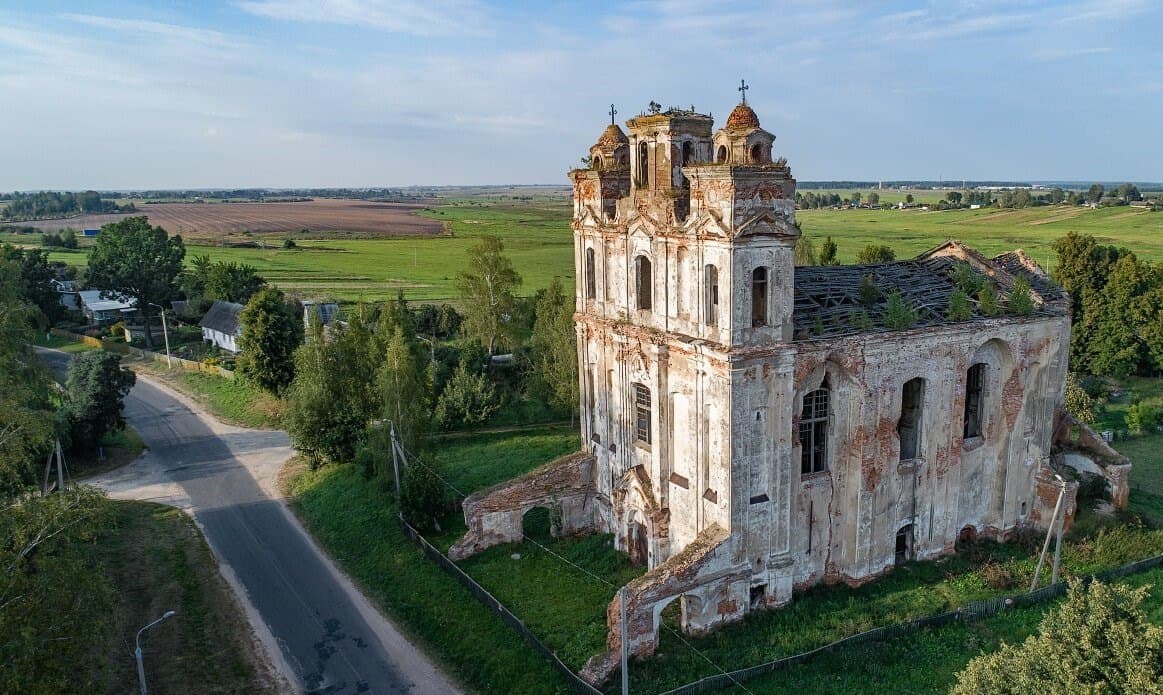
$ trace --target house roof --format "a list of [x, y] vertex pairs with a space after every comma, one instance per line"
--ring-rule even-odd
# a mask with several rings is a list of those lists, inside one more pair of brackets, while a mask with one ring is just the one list
[[[94, 312], [132, 309], [136, 307], [136, 299], [121, 296], [106, 290], [84, 290], [77, 293], [81, 304]], [[102, 297], [103, 292], [106, 296]]]
[[216, 300], [199, 323], [199, 326], [230, 335], [239, 336], [241, 331], [239, 316], [245, 305], [236, 303]]
[[302, 302], [304, 309], [304, 320], [309, 319], [313, 309], [318, 311], [319, 318], [322, 325], [326, 326], [331, 324], [338, 316], [339, 310], [339, 305], [334, 302], [322, 302], [315, 300], [306, 300]]
[[[884, 326], [888, 295], [895, 289], [916, 312], [915, 328], [952, 323], [946, 318], [950, 299], [956, 288], [952, 275], [958, 263], [968, 263], [977, 273], [993, 282], [1003, 303], [1017, 277], [1024, 277], [1030, 284], [1034, 301], [1034, 315], [1060, 315], [1066, 313], [1065, 294], [1028, 256], [1019, 250], [990, 259], [976, 251], [953, 240], [909, 260], [869, 265], [803, 266], [795, 268], [793, 321], [796, 341], [892, 330]], [[878, 291], [879, 297], [871, 301], [861, 296], [861, 286], [866, 278]], [[981, 314], [976, 297], [971, 297], [972, 321], [990, 318]]]

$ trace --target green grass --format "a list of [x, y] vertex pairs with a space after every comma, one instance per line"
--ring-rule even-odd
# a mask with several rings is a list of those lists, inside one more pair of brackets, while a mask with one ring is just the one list
[[107, 656], [106, 674], [110, 682], [109, 692], [136, 692], [138, 683], [132, 651], [136, 630], [172, 608], [178, 616], [152, 630], [143, 642], [150, 690], [160, 692], [181, 692], [196, 683], [198, 692], [215, 693], [242, 692], [275, 692], [254, 667], [253, 644], [245, 618], [217, 569], [212, 553], [193, 521], [179, 510], [153, 503], [109, 501], [113, 519], [89, 550], [90, 560], [116, 586], [117, 600], [109, 609], [115, 613], [116, 640], [103, 648]]
[[[1131, 491], [1129, 502], [1130, 511], [1141, 514], [1157, 524], [1163, 524], [1163, 432], [1118, 438], [1112, 443], [1113, 447], [1131, 460], [1133, 466], [1130, 478]], [[1111, 381], [1112, 386], [1120, 391], [1120, 396], [1107, 398], [1099, 410], [1099, 418], [1093, 427], [1096, 431], [1109, 430], [1121, 433], [1126, 431], [1125, 415], [1128, 406], [1137, 401], [1143, 401], [1163, 410], [1163, 379], [1132, 377], [1118, 382]]]
[[561, 427], [545, 427], [531, 430], [479, 435], [463, 438], [452, 438], [441, 441], [435, 448], [435, 456], [441, 467], [441, 472], [452, 485], [466, 493], [485, 488], [510, 479], [568, 453], [578, 450], [580, 446], [579, 435], [576, 429]]
[[[746, 682], [747, 689], [756, 694], [791, 692], [821, 694], [879, 693], [922, 694], [947, 691], [955, 682], [957, 673], [973, 658], [983, 653], [995, 651], [1003, 640], [1012, 645], [1035, 633], [1043, 616], [1059, 604], [1054, 602], [1011, 610], [980, 622], [971, 624], [955, 624], [935, 629], [928, 629], [887, 642], [875, 642], [842, 649], [820, 656], [809, 662]], [[1137, 586], [1149, 585], [1153, 588], [1143, 606], [1152, 623], [1163, 624], [1163, 570], [1158, 568], [1121, 579], [1119, 583]]]
[[229, 423], [253, 428], [276, 428], [280, 425], [281, 401], [240, 379], [233, 380], [198, 372], [183, 371], [176, 377], [182, 391], [191, 394], [218, 418]]
[[69, 353], [78, 353], [100, 349], [81, 342], [76, 342], [54, 335], [50, 335], [36, 331], [33, 344], [37, 346], [50, 348]]

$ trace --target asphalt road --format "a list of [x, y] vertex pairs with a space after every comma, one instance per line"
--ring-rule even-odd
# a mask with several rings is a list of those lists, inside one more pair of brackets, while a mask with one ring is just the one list
[[[350, 586], [315, 548], [281, 501], [270, 497], [243, 462], [248, 455], [269, 450], [290, 451], [285, 432], [226, 428], [195, 411], [169, 390], [140, 378], [126, 400], [126, 417], [150, 450], [123, 475], [164, 481], [176, 487], [203, 530], [220, 563], [228, 568], [251, 606], [277, 644], [286, 667], [292, 671], [297, 691], [311, 693], [447, 693], [455, 690], [442, 675]], [[56, 372], [64, 371], [69, 355], [43, 350], [38, 353]]]

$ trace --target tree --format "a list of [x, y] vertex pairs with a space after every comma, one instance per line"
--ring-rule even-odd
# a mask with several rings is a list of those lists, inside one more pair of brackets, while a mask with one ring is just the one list
[[21, 299], [39, 309], [39, 315], [34, 316], [36, 324], [54, 323], [63, 317], [65, 309], [61, 304], [59, 295], [50, 283], [56, 275], [49, 264], [47, 255], [42, 249], [19, 249], [7, 244], [0, 247], [0, 265], [12, 260], [19, 265], [20, 288], [19, 293]]
[[862, 249], [857, 255], [856, 259], [856, 263], [861, 265], [885, 263], [891, 262], [895, 260], [895, 253], [889, 246], [872, 244]]
[[484, 236], [468, 250], [469, 269], [458, 274], [455, 282], [464, 310], [463, 330], [470, 337], [479, 340], [486, 348], [491, 358], [497, 348], [510, 345], [513, 340], [510, 320], [514, 312], [515, 299], [512, 292], [523, 283], [510, 259], [503, 254], [503, 243], [496, 236]]
[[279, 394], [290, 384], [294, 376], [295, 363], [293, 357], [295, 350], [303, 340], [303, 325], [296, 312], [287, 302], [282, 291], [266, 286], [252, 297], [240, 314], [241, 335], [239, 339], [240, 354], [238, 360], [238, 368], [240, 375], [272, 394]]
[[983, 281], [977, 295], [978, 303], [978, 307], [981, 314], [988, 317], [998, 316], [1001, 312], [996, 290], [992, 282], [988, 281]]
[[247, 264], [241, 264], [233, 262], [220, 262], [210, 267], [205, 280], [204, 291], [204, 296], [209, 299], [240, 303], [245, 303], [267, 283], [258, 273], [256, 268]]
[[950, 191], [945, 195], [948, 202], [958, 207], [961, 203], [963, 198], [963, 194], [958, 191]]
[[968, 321], [972, 317], [972, 307], [969, 299], [969, 295], [962, 289], [958, 287], [951, 293], [946, 316], [947, 320], [954, 322]]
[[470, 369], [468, 364], [462, 360], [451, 378], [442, 391], [435, 412], [438, 423], [446, 429], [461, 425], [473, 425], [485, 422], [499, 407], [494, 386], [483, 372]]
[[906, 204], [911, 205], [914, 203], [915, 199], [913, 195], [914, 194], [908, 193], [910, 194], [906, 194], [905, 200]]
[[1150, 316], [1136, 310], [1153, 288], [1155, 274], [1149, 265], [1138, 260], [1134, 254], [1125, 254], [1116, 261], [1101, 292], [1087, 291], [1084, 296], [1082, 321], [1079, 326], [1079, 333], [1083, 340], [1084, 363], [1091, 373], [1108, 375], [1121, 378], [1136, 373], [1145, 361], [1146, 353], [1140, 334], [1143, 327], [1140, 323], [1143, 319], [1159, 321], [1160, 315]]
[[1128, 407], [1125, 413], [1125, 420], [1129, 433], [1136, 435], [1141, 435], [1153, 431], [1159, 420], [1159, 412], [1156, 408], [1145, 402], [1136, 402]]
[[851, 198], [851, 203], [855, 206], [859, 206], [861, 199], [861, 193], [857, 191], [852, 193]]
[[869, 193], [867, 197], [867, 201], [870, 206], [875, 206], [879, 204], [880, 198], [879, 193], [874, 191]]
[[1066, 193], [1060, 187], [1054, 187], [1049, 194], [1049, 201], [1054, 204], [1061, 204], [1066, 198]]
[[1077, 377], [1074, 372], [1068, 372], [1065, 380], [1064, 397], [1064, 409], [1081, 422], [1087, 424], [1093, 424], [1097, 419], [1095, 411], [1095, 400], [1079, 383]]
[[1098, 183], [1094, 183], [1089, 188], [1087, 196], [1088, 201], [1093, 204], [1097, 204], [1101, 202], [1105, 189], [1103, 185]]
[[573, 317], [573, 296], [566, 294], [559, 278], [554, 277], [550, 285], [538, 299], [531, 342], [535, 364], [535, 380], [549, 396], [549, 403], [559, 408], [568, 409], [572, 416], [579, 408], [579, 384], [577, 364], [577, 335]]
[[439, 518], [447, 509], [447, 492], [443, 482], [434, 468], [435, 462], [424, 458], [417, 458], [409, 462], [403, 472], [401, 510], [404, 517], [413, 527], [422, 532], [439, 530]]
[[1117, 190], [1117, 195], [1125, 202], [1135, 201], [1140, 199], [1141, 197], [1139, 190], [1135, 184], [1127, 182], [1119, 186]]
[[827, 236], [821, 247], [819, 258], [819, 265], [825, 266], [840, 265], [837, 256], [838, 249], [837, 245], [830, 236]]
[[51, 407], [49, 378], [29, 347], [32, 337], [29, 321], [33, 310], [20, 296], [21, 268], [15, 261], [0, 259], [0, 413], [4, 413], [0, 425], [0, 499], [9, 499], [34, 478], [33, 459], [47, 450], [53, 439], [53, 415]]
[[153, 343], [150, 319], [153, 304], [161, 304], [174, 294], [176, 281], [181, 271], [186, 249], [179, 235], [171, 237], [160, 227], [151, 227], [146, 216], [128, 218], [104, 226], [88, 259], [88, 282], [95, 287], [134, 299], [145, 320], [146, 347], [152, 349]]
[[77, 450], [97, 448], [107, 434], [124, 429], [124, 398], [136, 383], [136, 373], [121, 367], [121, 356], [103, 351], [88, 351], [77, 355], [70, 364], [65, 387], [65, 396], [61, 417], [67, 430], [70, 448]]
[[1023, 277], [1018, 276], [1015, 280], [1014, 285], [1009, 294], [1007, 304], [1007, 310], [1009, 314], [1020, 316], [1028, 316], [1033, 312], [1034, 304], [1029, 282]]
[[309, 339], [294, 352], [294, 378], [285, 392], [286, 408], [283, 423], [291, 437], [295, 448], [307, 454], [315, 467], [326, 461], [338, 462], [351, 460], [354, 456], [357, 445], [368, 424], [368, 413], [362, 412], [358, 403], [349, 403], [351, 380], [344, 372], [348, 365], [338, 358], [340, 351], [333, 342], [325, 339], [322, 327], [316, 316], [310, 319]]
[[422, 436], [428, 429], [431, 409], [431, 385], [423, 367], [423, 362], [414, 349], [414, 343], [400, 330], [393, 330], [388, 338], [382, 354], [382, 363], [378, 375], [379, 392], [383, 411], [383, 417], [391, 421], [399, 439], [404, 447], [412, 451], [417, 451], [421, 448]]
[[1163, 689], [1163, 629], [1151, 623], [1142, 605], [1151, 587], [1132, 588], [1093, 582], [1088, 585], [1072, 580], [1066, 601], [1042, 618], [1038, 633], [1018, 645], [1003, 644], [998, 651], [975, 657], [958, 676], [952, 695], [1015, 695], [1029, 693], [1160, 693]]
[[817, 265], [816, 251], [812, 242], [808, 237], [801, 235], [796, 241], [794, 249], [794, 265], [798, 267], [801, 266], [812, 266]]
[[884, 318], [885, 326], [891, 329], [898, 330], [907, 329], [915, 323], [917, 316], [915, 308], [906, 300], [902, 296], [899, 290], [894, 288], [887, 296]]

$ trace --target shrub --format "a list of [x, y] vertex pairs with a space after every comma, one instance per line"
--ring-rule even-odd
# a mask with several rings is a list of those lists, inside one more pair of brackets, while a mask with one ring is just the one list
[[1014, 286], [1009, 295], [1007, 305], [1008, 314], [1021, 316], [1029, 316], [1033, 311], [1034, 305], [1029, 282], [1024, 277], [1018, 277], [1015, 281]]
[[1097, 419], [1094, 408], [1095, 404], [1094, 398], [1082, 387], [1074, 373], [1068, 372], [1066, 378], [1064, 396], [1064, 409], [1079, 421], [1088, 424], [1093, 424]]
[[991, 560], [985, 563], [981, 568], [981, 574], [983, 579], [989, 586], [995, 590], [1005, 590], [1013, 588], [1016, 584], [1015, 580], [1010, 569], [1006, 566]]
[[915, 308], [903, 298], [898, 289], [893, 289], [887, 297], [884, 322], [886, 327], [897, 330], [906, 329], [910, 327], [915, 323], [917, 316]]
[[996, 290], [991, 282], [984, 282], [981, 288], [978, 292], [978, 298], [979, 310], [983, 315], [991, 317], [999, 315], [1001, 310], [999, 304]]
[[972, 318], [972, 309], [968, 295], [964, 290], [957, 288], [950, 296], [949, 303], [946, 316], [947, 320], [954, 322], [966, 321]]
[[403, 473], [401, 510], [406, 520], [419, 531], [439, 530], [438, 520], [446, 511], [448, 498], [444, 483], [435, 470], [435, 463], [429, 460], [419, 459], [409, 462]]
[[857, 255], [856, 260], [856, 264], [861, 265], [887, 263], [895, 260], [895, 253], [892, 248], [884, 245], [871, 244], [862, 249]]
[[1129, 406], [1125, 414], [1125, 419], [1128, 430], [1135, 435], [1140, 435], [1153, 431], [1160, 419], [1160, 413], [1156, 408], [1146, 403], [1139, 402]]

